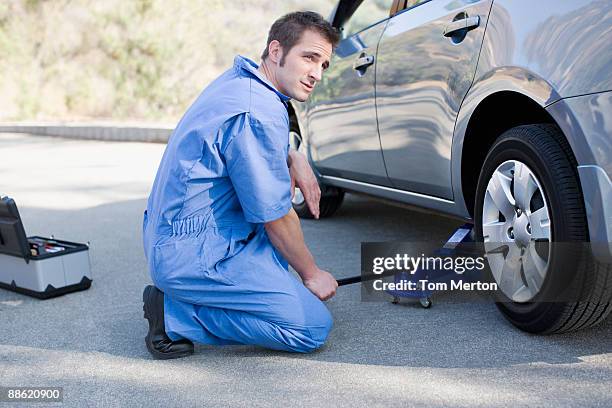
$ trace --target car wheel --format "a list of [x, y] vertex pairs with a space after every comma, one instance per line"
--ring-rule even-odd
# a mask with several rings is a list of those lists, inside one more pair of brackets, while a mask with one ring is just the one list
[[[334, 214], [341, 205], [344, 197], [344, 191], [330, 186], [320, 185], [321, 191], [321, 196], [319, 206], [320, 218], [328, 217]], [[300, 218], [306, 218], [310, 219], [314, 217], [310, 211], [306, 203], [303, 195], [299, 188], [296, 186], [292, 204], [294, 209]], [[289, 136], [290, 146], [291, 148], [306, 154], [299, 131], [292, 125]]]
[[536, 124], [516, 127], [507, 131], [496, 140], [487, 155], [478, 182], [475, 205], [475, 226], [476, 238], [483, 243], [487, 256], [489, 277], [497, 283], [498, 289], [494, 296], [498, 307], [507, 319], [520, 329], [534, 333], [558, 333], [576, 330], [597, 324], [609, 314], [612, 308], [612, 267], [594, 261], [586, 249], [588, 238], [587, 220], [575, 162], [569, 145], [558, 128], [550, 124]]

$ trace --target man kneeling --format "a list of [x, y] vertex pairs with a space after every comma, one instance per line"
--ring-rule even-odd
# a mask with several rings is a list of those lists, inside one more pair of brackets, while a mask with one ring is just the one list
[[[337, 283], [331, 274], [318, 268], [304, 241], [299, 220], [291, 205], [292, 187], [295, 183], [303, 191], [311, 211], [318, 219], [320, 191], [306, 158], [300, 153], [288, 150], [289, 121], [286, 104], [290, 98], [306, 101], [327, 67], [338, 38], [337, 31], [317, 13], [296, 11], [281, 18], [272, 25], [260, 67], [242, 55], [235, 58], [234, 65], [206, 88], [184, 115], [170, 138], [156, 177], [144, 216], [144, 248], [154, 286], [147, 286], [143, 294], [145, 318], [149, 320], [149, 331], [145, 340], [148, 350], [157, 358], [175, 358], [193, 354], [193, 342], [216, 345], [251, 344], [279, 350], [307, 352], [317, 349], [325, 342], [332, 325], [331, 315], [322, 301], [335, 295]], [[299, 273], [302, 283], [288, 271], [288, 263]]]

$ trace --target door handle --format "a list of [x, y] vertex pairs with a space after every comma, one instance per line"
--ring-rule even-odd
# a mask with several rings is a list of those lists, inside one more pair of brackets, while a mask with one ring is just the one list
[[374, 63], [374, 56], [370, 55], [362, 55], [355, 61], [353, 65], [353, 69], [360, 71], [363, 70]]
[[445, 37], [450, 37], [456, 35], [460, 31], [465, 30], [466, 32], [478, 27], [480, 22], [480, 16], [474, 16], [472, 17], [468, 17], [458, 20], [452, 22], [448, 24], [445, 28], [443, 33]]

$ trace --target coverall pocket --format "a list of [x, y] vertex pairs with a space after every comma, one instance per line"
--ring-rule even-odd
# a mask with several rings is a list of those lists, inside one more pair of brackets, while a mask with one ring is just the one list
[[[250, 124], [253, 129], [257, 134], [257, 140], [260, 144], [258, 153], [265, 159], [268, 169], [273, 170], [287, 170], [287, 158], [289, 145], [288, 130], [288, 126], [287, 122], [281, 121], [272, 121], [260, 122], [256, 120], [252, 120]], [[287, 129], [283, 139], [279, 134], [279, 129]]]
[[201, 241], [194, 237], [192, 237], [168, 241], [154, 247], [155, 272], [153, 276], [155, 282], [163, 291], [163, 287], [179, 285], [193, 278], [201, 279], [203, 274], [203, 270], [200, 259]]
[[240, 262], [229, 262], [231, 258], [237, 256], [244, 246], [247, 244], [250, 237], [251, 230], [243, 227], [226, 227], [217, 229], [205, 234], [204, 241], [202, 245], [201, 260], [204, 270], [204, 274], [211, 279], [227, 284], [233, 285], [236, 283], [234, 278], [240, 271], [236, 270]]

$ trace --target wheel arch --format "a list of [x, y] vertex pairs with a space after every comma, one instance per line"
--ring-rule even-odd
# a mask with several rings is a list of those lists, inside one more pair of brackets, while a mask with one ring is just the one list
[[558, 106], [564, 102], [552, 84], [525, 67], [498, 67], [487, 72], [478, 72], [473, 85], [464, 99], [458, 114], [453, 136], [451, 166], [454, 199], [459, 211], [469, 217], [473, 217], [476, 183], [487, 152], [497, 137], [510, 128], [528, 123], [552, 123], [558, 126], [574, 152], [577, 141], [571, 139], [578, 136], [575, 128], [564, 126], [568, 110], [548, 109], [552, 106]]
[[[531, 123], [556, 123], [544, 108], [532, 99], [525, 95], [514, 91], [501, 91], [492, 94], [483, 99], [478, 105], [470, 117], [463, 140], [461, 152], [461, 191], [468, 213], [473, 217], [474, 202], [478, 178], [487, 153], [494, 142], [502, 133], [513, 127]], [[512, 107], [502, 115], [496, 114], [500, 106]]]
[[287, 105], [288, 114], [290, 125], [291, 126], [295, 125], [300, 131], [300, 135], [302, 132], [295, 108], [291, 102], [290, 101]]
[[306, 142], [307, 138], [307, 131], [304, 125], [305, 119], [304, 113], [298, 105], [297, 109], [291, 101], [287, 105], [288, 116], [289, 118], [290, 129], [297, 129], [300, 136], [300, 143], [305, 145], [305, 152], [310, 159], [310, 154], [308, 146]]

